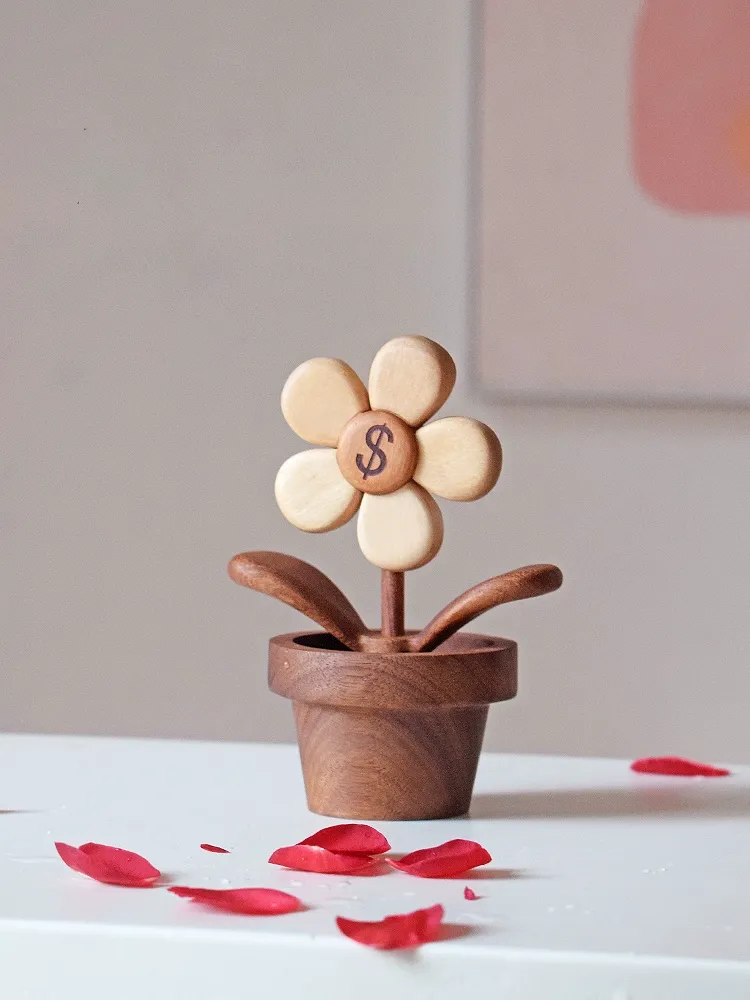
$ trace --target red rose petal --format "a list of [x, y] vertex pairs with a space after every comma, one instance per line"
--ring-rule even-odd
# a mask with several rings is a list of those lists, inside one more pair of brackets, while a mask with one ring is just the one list
[[60, 857], [68, 867], [95, 880], [103, 883], [131, 887], [147, 887], [152, 885], [162, 874], [142, 856], [119, 848], [93, 843], [87, 843], [77, 847], [56, 841], [55, 846]]
[[210, 906], [215, 909], [239, 914], [265, 916], [286, 914], [300, 910], [302, 906], [301, 901], [295, 896], [279, 890], [266, 888], [245, 888], [220, 890], [204, 888], [195, 888], [184, 886], [171, 886], [168, 891], [180, 897], [188, 898], [194, 902]]
[[269, 863], [300, 871], [328, 874], [357, 874], [373, 866], [373, 859], [356, 855], [332, 852], [323, 847], [301, 844], [276, 849], [269, 859]]
[[455, 839], [433, 848], [419, 850], [406, 855], [399, 860], [385, 859], [390, 865], [398, 870], [414, 876], [430, 878], [443, 878], [458, 875], [477, 867], [486, 864], [492, 860], [491, 855], [479, 844], [470, 840]]
[[445, 910], [439, 903], [429, 908], [418, 910], [407, 914], [386, 916], [382, 921], [369, 922], [359, 921], [341, 917], [336, 918], [337, 927], [346, 936], [359, 943], [376, 949], [387, 950], [413, 948], [437, 939]]
[[215, 853], [231, 853], [227, 849], [217, 846], [206, 843], [200, 844], [200, 848], [205, 851]]
[[642, 758], [633, 762], [630, 766], [633, 771], [639, 773], [659, 775], [692, 777], [696, 776], [711, 777], [721, 777], [731, 775], [730, 770], [673, 756], [661, 757]]
[[309, 845], [322, 847], [333, 852], [354, 855], [378, 855], [390, 850], [390, 844], [384, 836], [368, 824], [348, 823], [328, 827], [320, 830], [311, 836], [300, 842], [301, 846]]
[[480, 899], [480, 898], [470, 887], [466, 886], [463, 893], [465, 900], [470, 901], [474, 901]]

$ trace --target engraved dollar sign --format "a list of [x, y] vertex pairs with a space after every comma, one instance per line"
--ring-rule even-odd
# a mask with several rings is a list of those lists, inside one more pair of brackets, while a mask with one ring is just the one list
[[[365, 435], [366, 444], [371, 450], [366, 466], [361, 453], [356, 455], [356, 464], [365, 479], [379, 474], [385, 470], [387, 463], [387, 457], [380, 447], [384, 435], [391, 444], [393, 440], [393, 433], [386, 424], [370, 426]], [[379, 464], [373, 467], [376, 458]]]

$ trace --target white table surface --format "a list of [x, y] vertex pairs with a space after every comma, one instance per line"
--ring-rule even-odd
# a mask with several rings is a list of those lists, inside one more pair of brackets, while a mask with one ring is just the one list
[[[347, 878], [290, 872], [265, 863], [274, 847], [296, 842], [328, 823], [306, 809], [295, 747], [8, 735], [0, 738], [0, 810], [20, 810], [0, 813], [0, 994], [4, 1000], [244, 1000], [248, 998], [392, 1000], [465, 996], [503, 1000], [748, 1000], [750, 996], [750, 767], [723, 779], [672, 779], [635, 775], [619, 761], [484, 755], [471, 819], [417, 823], [376, 823], [399, 853], [461, 837], [479, 840], [494, 855], [491, 868], [457, 880], [421, 880], [396, 872], [381, 877]], [[101, 885], [68, 870], [56, 856], [52, 841], [106, 843], [138, 851], [178, 883], [211, 887], [270, 886], [292, 891], [311, 907], [305, 912], [267, 919], [213, 913], [160, 889], [136, 890]], [[409, 953], [376, 953], [344, 938], [335, 928], [335, 915], [371, 919], [441, 902], [456, 935]], [[198, 847], [204, 841], [232, 849], [229, 855], [208, 854]], [[466, 883], [483, 897], [474, 903], [462, 898]]]

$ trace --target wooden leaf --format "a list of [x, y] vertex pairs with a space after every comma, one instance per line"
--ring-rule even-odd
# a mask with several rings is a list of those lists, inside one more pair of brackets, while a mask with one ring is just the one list
[[256, 551], [236, 555], [230, 562], [228, 568], [230, 577], [237, 583], [280, 600], [309, 617], [351, 650], [357, 649], [360, 636], [367, 631], [366, 626], [346, 596], [328, 577], [312, 565], [292, 556], [276, 552]]
[[447, 606], [419, 633], [413, 637], [410, 643], [411, 651], [424, 652], [432, 651], [454, 633], [487, 610], [498, 605], [542, 595], [556, 590], [561, 586], [563, 577], [558, 567], [548, 564], [540, 564], [520, 568], [484, 581], [465, 592]]

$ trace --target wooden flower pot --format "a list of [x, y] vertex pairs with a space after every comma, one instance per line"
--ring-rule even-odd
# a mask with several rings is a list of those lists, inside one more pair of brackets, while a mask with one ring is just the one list
[[448, 818], [468, 813], [490, 703], [512, 699], [517, 693], [517, 644], [509, 639], [459, 632], [431, 652], [365, 652], [348, 650], [326, 631], [274, 636], [269, 647], [269, 688], [293, 702], [308, 805], [313, 812], [327, 816], [363, 820], [412, 820]]

